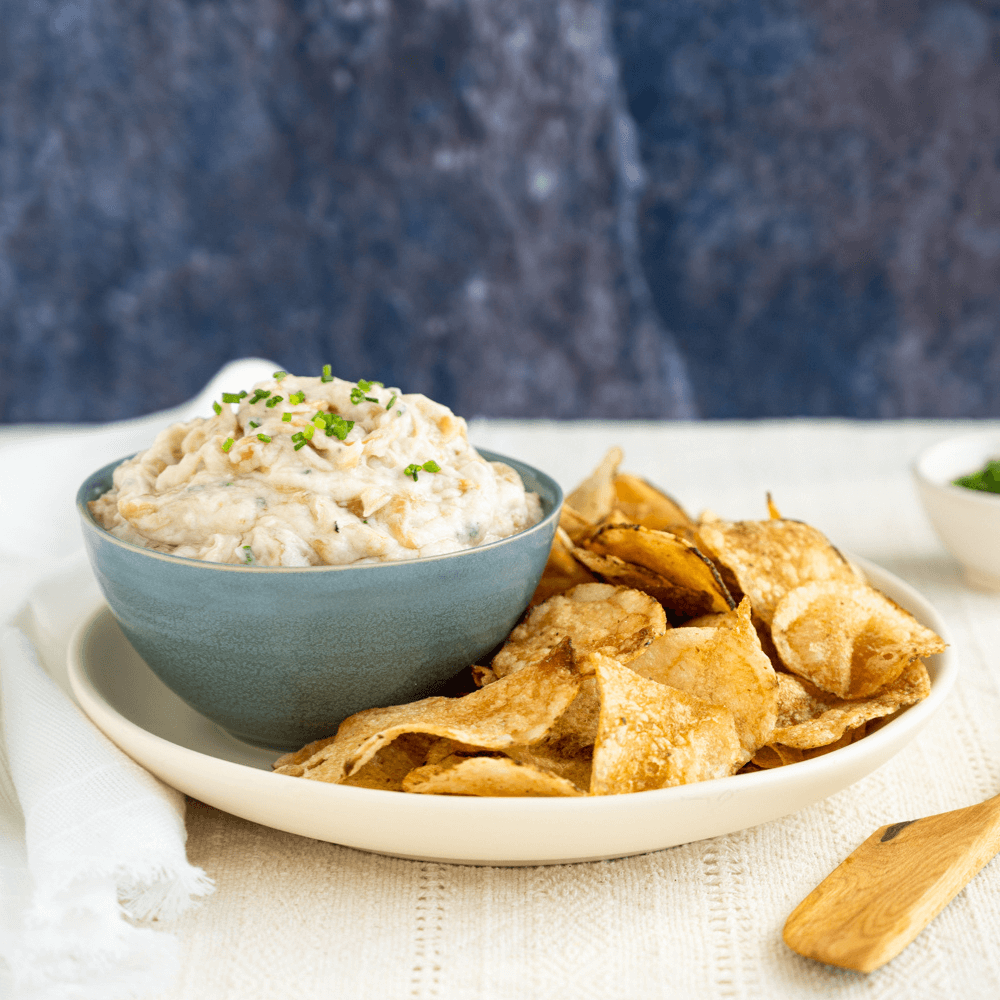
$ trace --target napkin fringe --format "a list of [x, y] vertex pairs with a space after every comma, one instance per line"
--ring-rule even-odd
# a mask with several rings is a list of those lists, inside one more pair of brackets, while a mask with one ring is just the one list
[[162, 865], [158, 865], [144, 871], [133, 866], [128, 871], [129, 881], [119, 881], [119, 901], [131, 918], [138, 921], [173, 921], [193, 906], [198, 905], [215, 890], [214, 881], [201, 869], [185, 862], [184, 866], [176, 868]]

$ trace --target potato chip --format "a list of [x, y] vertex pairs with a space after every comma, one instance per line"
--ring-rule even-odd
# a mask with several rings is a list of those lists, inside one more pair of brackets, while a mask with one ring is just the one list
[[612, 511], [616, 497], [614, 482], [615, 475], [623, 457], [622, 449], [613, 446], [606, 454], [599, 465], [590, 476], [566, 497], [566, 503], [588, 521], [598, 522]]
[[674, 499], [642, 479], [633, 475], [619, 474], [614, 478], [615, 499], [613, 508], [633, 523], [654, 529], [664, 529], [683, 536], [692, 535], [696, 527], [694, 522]]
[[561, 509], [558, 530], [562, 531], [575, 543], [591, 534], [596, 529], [596, 523], [587, 519], [571, 507], [568, 503], [564, 502]]
[[575, 698], [580, 682], [569, 641], [565, 639], [544, 655], [515, 673], [461, 698], [432, 697], [406, 705], [365, 710], [343, 721], [333, 741], [319, 741], [323, 745], [305, 760], [300, 750], [287, 764], [277, 763], [276, 771], [336, 783], [360, 769], [383, 747], [405, 733], [427, 733], [489, 750], [499, 750], [511, 744], [529, 744], [542, 738], [555, 720]]
[[534, 766], [516, 761], [505, 756], [466, 756], [453, 755], [436, 764], [419, 767], [406, 776], [403, 782], [403, 791], [421, 794], [439, 794], [506, 797], [521, 796], [579, 796], [585, 794], [571, 782]]
[[779, 675], [779, 705], [778, 722], [773, 734], [773, 741], [791, 747], [806, 749], [829, 745], [840, 739], [846, 731], [856, 729], [871, 720], [882, 718], [923, 699], [930, 693], [930, 679], [922, 661], [917, 660], [907, 666], [899, 677], [876, 694], [866, 699], [844, 700], [823, 692], [808, 682], [789, 674]]
[[791, 747], [778, 743], [768, 744], [759, 750], [750, 763], [761, 769], [770, 769], [818, 757], [847, 746], [865, 736], [865, 725], [863, 722], [859, 727], [848, 729], [835, 741], [829, 744], [807, 749]]
[[699, 548], [731, 572], [741, 593], [749, 597], [755, 613], [769, 626], [776, 605], [790, 590], [807, 583], [823, 580], [855, 581], [857, 577], [847, 560], [815, 528], [797, 521], [773, 519], [759, 522], [702, 521], [698, 528]]
[[[570, 782], [582, 792], [586, 793], [590, 785], [592, 766], [593, 738], [587, 746], [573, 749], [570, 742], [557, 740], [550, 741], [548, 733], [543, 740], [530, 746], [511, 745], [503, 751], [505, 755], [518, 762], [555, 775]], [[592, 684], [596, 684], [593, 678], [589, 678]], [[593, 731], [596, 738], [596, 724]]]
[[866, 697], [897, 678], [908, 664], [919, 657], [941, 652], [945, 647], [941, 639], [893, 602], [866, 584], [854, 579], [846, 582], [826, 580], [795, 588], [782, 598], [775, 608], [771, 628], [774, 644], [785, 666], [792, 672], [807, 679], [823, 690], [851, 700]]
[[731, 711], [638, 675], [629, 668], [602, 654], [590, 654], [588, 658], [595, 670], [601, 700], [599, 728], [594, 753], [590, 793], [597, 795], [622, 794], [695, 782], [730, 775], [741, 761], [742, 752]]
[[593, 572], [610, 580], [644, 590], [683, 620], [706, 613], [727, 611], [735, 605], [716, 568], [693, 544], [676, 535], [635, 525], [609, 525], [598, 530], [584, 545], [584, 549], [598, 556], [611, 557], [611, 561], [596, 561], [578, 548], [574, 554]]
[[494, 675], [502, 678], [540, 657], [566, 637], [570, 637], [576, 656], [596, 650], [626, 660], [635, 656], [655, 638], [666, 630], [666, 619], [662, 607], [646, 594], [627, 588], [598, 583], [580, 585], [535, 607], [524, 621], [513, 630], [506, 644], [494, 658], [491, 665]]
[[367, 763], [342, 780], [342, 784], [367, 788], [399, 792], [403, 791], [403, 780], [408, 773], [426, 763], [430, 748], [439, 741], [434, 735], [420, 733], [406, 733], [380, 749]]
[[538, 751], [558, 759], [572, 760], [584, 757], [590, 759], [597, 735], [600, 705], [595, 677], [584, 675], [576, 697], [543, 737], [534, 747]]
[[585, 568], [573, 555], [574, 546], [568, 535], [560, 528], [557, 532], [539, 583], [529, 603], [529, 608], [541, 603], [550, 597], [583, 583], [596, 582], [596, 577]]
[[751, 619], [749, 599], [744, 598], [739, 607], [725, 615], [717, 627], [703, 628], [686, 626], [671, 630], [653, 642], [642, 655], [628, 665], [641, 676], [666, 684], [714, 704], [725, 706], [732, 712], [744, 755], [740, 763], [749, 760], [760, 747], [771, 741], [778, 710], [778, 680], [771, 662], [763, 652]]

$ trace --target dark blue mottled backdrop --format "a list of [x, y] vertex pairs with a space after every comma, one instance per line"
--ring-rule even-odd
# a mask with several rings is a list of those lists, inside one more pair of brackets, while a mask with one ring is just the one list
[[104, 420], [140, 413], [187, 399], [226, 359], [257, 353], [303, 373], [329, 362], [345, 377], [374, 377], [437, 397], [465, 415], [654, 417], [1000, 415], [1000, 3], [833, 0], [140, 0], [0, 0], [0, 420]]

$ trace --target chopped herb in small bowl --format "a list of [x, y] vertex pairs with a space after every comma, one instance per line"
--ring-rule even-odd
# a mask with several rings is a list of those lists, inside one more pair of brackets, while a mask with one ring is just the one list
[[981, 491], [1000, 494], [1000, 460], [994, 459], [986, 462], [985, 466], [976, 472], [953, 479], [953, 485]]

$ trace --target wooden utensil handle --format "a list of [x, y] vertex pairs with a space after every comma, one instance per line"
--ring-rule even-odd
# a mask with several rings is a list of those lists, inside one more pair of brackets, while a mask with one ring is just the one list
[[798, 905], [785, 924], [783, 938], [790, 948], [803, 955], [826, 963], [863, 972], [871, 972], [900, 953], [987, 862], [1000, 852], [1000, 796], [964, 809], [886, 826], [876, 831]]

